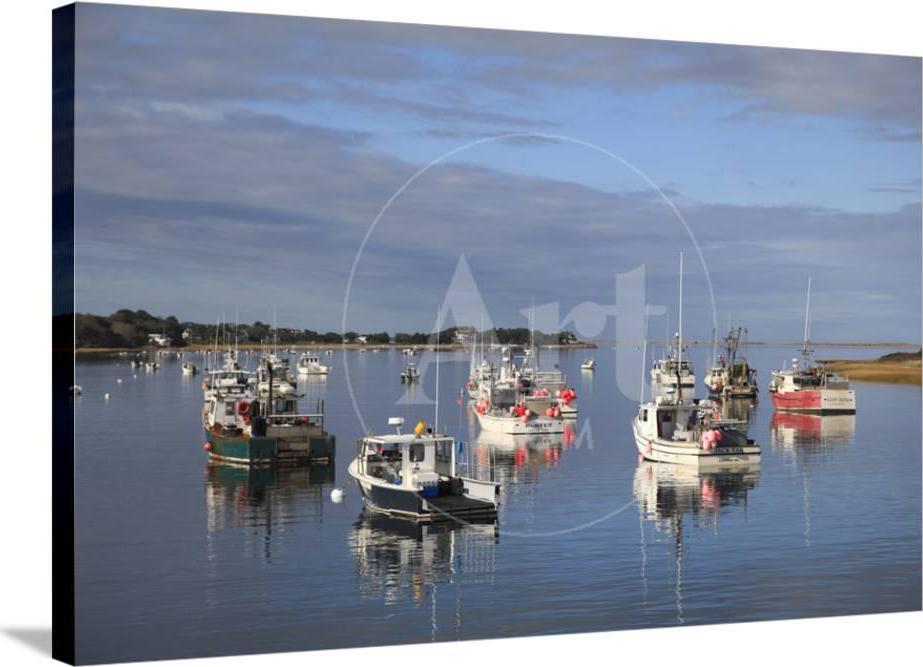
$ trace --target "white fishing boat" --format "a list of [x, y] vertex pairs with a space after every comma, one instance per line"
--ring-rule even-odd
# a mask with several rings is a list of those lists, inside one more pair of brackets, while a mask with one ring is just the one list
[[680, 335], [678, 332], [674, 337], [674, 342], [669, 346], [665, 355], [661, 358], [654, 361], [650, 372], [651, 380], [658, 393], [667, 394], [677, 392], [678, 388], [689, 395], [693, 395], [695, 388], [695, 378], [693, 366], [685, 355], [687, 351], [681, 347]]
[[150, 372], [156, 371], [160, 366], [159, 362], [153, 361], [146, 361], [144, 364], [146, 370]]
[[185, 362], [182, 366], [182, 374], [186, 376], [190, 376], [198, 374], [198, 369], [194, 363], [189, 362]]
[[425, 521], [462, 518], [469, 519], [495, 516], [499, 505], [499, 485], [491, 481], [467, 478], [458, 474], [456, 458], [457, 446], [454, 438], [428, 428], [423, 421], [419, 422], [413, 433], [401, 433], [402, 417], [389, 419], [389, 424], [397, 427], [395, 434], [369, 435], [360, 439], [357, 444], [357, 457], [348, 465], [348, 473], [355, 479], [366, 506], [372, 510]]
[[81, 386], [77, 384], [70, 386], [69, 391], [71, 396], [77, 396], [81, 395], [83, 391]]
[[280, 357], [273, 352], [261, 359], [257, 374], [257, 387], [260, 395], [264, 396], [269, 393], [271, 384], [273, 395], [278, 396], [293, 395], [297, 393], [297, 382], [291, 371], [290, 361], [286, 358]]
[[299, 359], [297, 363], [297, 372], [301, 375], [327, 375], [329, 371], [328, 366], [321, 364], [318, 356], [305, 353]]
[[642, 403], [632, 421], [633, 434], [638, 451], [646, 460], [691, 465], [704, 469], [718, 469], [741, 465], [751, 465], [759, 463], [761, 454], [760, 446], [746, 436], [743, 423], [737, 420], [722, 420], [716, 404], [708, 400], [677, 401], [658, 395], [653, 402]]
[[585, 360], [581, 365], [581, 370], [587, 371], [591, 371], [595, 369], [595, 361], [591, 358]]
[[[717, 404], [709, 400], [702, 401], [684, 396], [684, 384], [677, 379], [674, 395], [657, 395], [650, 401], [642, 401], [637, 413], [632, 419], [633, 435], [639, 454], [647, 460], [696, 466], [701, 469], [718, 469], [757, 464], [760, 459], [760, 447], [752, 440], [748, 439], [742, 421], [722, 419]], [[682, 331], [682, 293], [683, 257], [680, 253], [679, 330], [676, 338], [674, 371], [678, 374], [683, 362]], [[646, 340], [642, 356], [646, 356]]]
[[482, 394], [473, 407], [482, 430], [508, 434], [563, 433], [564, 429], [563, 417], [559, 408], [556, 412], [553, 408], [551, 416], [528, 407], [527, 402], [515, 383], [501, 381], [496, 381], [482, 388]]

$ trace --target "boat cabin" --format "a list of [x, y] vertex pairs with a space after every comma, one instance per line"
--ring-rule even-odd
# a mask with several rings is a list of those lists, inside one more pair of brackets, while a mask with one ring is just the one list
[[419, 436], [415, 434], [396, 434], [365, 437], [358, 442], [358, 472], [397, 486], [420, 490], [424, 497], [439, 495], [441, 484], [448, 484], [448, 478], [455, 477], [455, 440], [451, 437], [438, 434], [424, 433]]

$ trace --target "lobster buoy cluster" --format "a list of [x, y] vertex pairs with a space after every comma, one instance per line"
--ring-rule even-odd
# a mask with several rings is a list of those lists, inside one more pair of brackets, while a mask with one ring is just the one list
[[205, 442], [203, 446], [204, 450], [208, 451], [212, 451], [213, 447], [212, 443], [208, 442]]
[[560, 406], [549, 406], [546, 410], [546, 416], [550, 418], [561, 418], [561, 413]]
[[550, 397], [550, 390], [546, 388], [541, 388], [536, 390], [532, 393], [532, 397], [540, 398], [545, 397]]
[[204, 379], [201, 385], [202, 390], [205, 391], [209, 389], [211, 385], [210, 380], [208, 379]]
[[710, 429], [703, 432], [700, 441], [702, 448], [707, 451], [714, 450], [716, 446], [716, 443], [721, 441], [723, 437], [721, 430], [717, 429]]
[[555, 396], [560, 398], [562, 403], [567, 407], [573, 399], [574, 401], [577, 397], [576, 391], [572, 388], [566, 388], [557, 392]]
[[485, 414], [489, 407], [489, 403], [486, 398], [481, 397], [483, 398], [479, 399], [475, 406], [475, 411], [481, 414]]
[[524, 424], [535, 414], [523, 405], [519, 404], [510, 408], [511, 416], [518, 417]]

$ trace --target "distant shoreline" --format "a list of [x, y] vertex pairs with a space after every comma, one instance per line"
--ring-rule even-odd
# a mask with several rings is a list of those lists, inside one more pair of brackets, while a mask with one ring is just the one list
[[[280, 350], [294, 349], [299, 350], [328, 350], [345, 349], [354, 350], [363, 349], [370, 350], [411, 349], [418, 352], [435, 349], [433, 344], [421, 345], [386, 343], [372, 344], [350, 343], [292, 343], [276, 346]], [[194, 343], [184, 347], [164, 347], [148, 346], [136, 348], [95, 348], [85, 347], [73, 349], [76, 354], [124, 353], [133, 353], [162, 351], [166, 352], [205, 351], [214, 349], [214, 345], [202, 343]], [[541, 345], [541, 349], [594, 349], [598, 346], [593, 343], [578, 342], [573, 344], [563, 345]], [[465, 345], [458, 343], [439, 343], [437, 349], [449, 351], [466, 349]], [[241, 343], [235, 347], [241, 350], [265, 350], [267, 346], [254, 343]]]
[[[343, 349], [353, 350], [364, 349], [370, 350], [413, 349], [417, 351], [434, 349], [433, 344], [402, 344], [393, 342], [374, 344], [348, 343], [295, 343], [277, 346], [281, 349], [312, 350]], [[74, 349], [76, 354], [125, 353], [134, 353], [156, 351], [197, 351], [213, 349], [214, 345], [205, 343], [193, 343], [183, 347], [163, 347], [149, 346], [130, 348], [84, 347]], [[897, 349], [915, 350], [920, 349], [920, 342], [811, 342], [811, 348]], [[541, 349], [575, 349], [579, 350], [596, 349], [602, 346], [633, 345], [642, 345], [644, 341], [622, 340], [602, 340], [604, 341], [582, 342], [565, 345], [541, 345]], [[755, 347], [777, 347], [800, 348], [804, 344], [800, 341], [782, 342], [750, 341], [747, 345]], [[465, 345], [458, 343], [440, 343], [439, 349], [448, 351], [466, 349]], [[687, 343], [691, 347], [720, 345], [722, 341], [706, 341], [694, 340]], [[244, 350], [264, 350], [266, 346], [255, 343], [239, 343], [238, 348]], [[647, 344], [656, 346], [671, 344], [671, 340], [650, 340]]]

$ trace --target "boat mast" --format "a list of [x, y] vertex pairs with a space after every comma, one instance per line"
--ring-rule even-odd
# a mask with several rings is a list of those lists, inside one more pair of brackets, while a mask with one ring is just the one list
[[807, 364], [809, 353], [809, 333], [810, 301], [812, 277], [809, 275], [808, 280], [806, 304], [803, 346], [802, 355], [806, 364]]
[[434, 429], [434, 434], [438, 434], [439, 400], [439, 354], [440, 330], [441, 308], [437, 306], [436, 330], [435, 339], [435, 362], [436, 366], [435, 377], [435, 404]]
[[640, 403], [644, 403], [645, 385], [646, 359], [647, 339], [648, 315], [647, 306], [645, 308], [644, 333], [642, 351], [641, 376], [640, 385]]
[[682, 380], [681, 376], [682, 354], [682, 335], [683, 319], [682, 315], [683, 299], [683, 253], [680, 251], [680, 262], [679, 271], [680, 275], [679, 288], [679, 304], [678, 315], [679, 319], [678, 330], [677, 361], [677, 398], [678, 402], [682, 402]]

